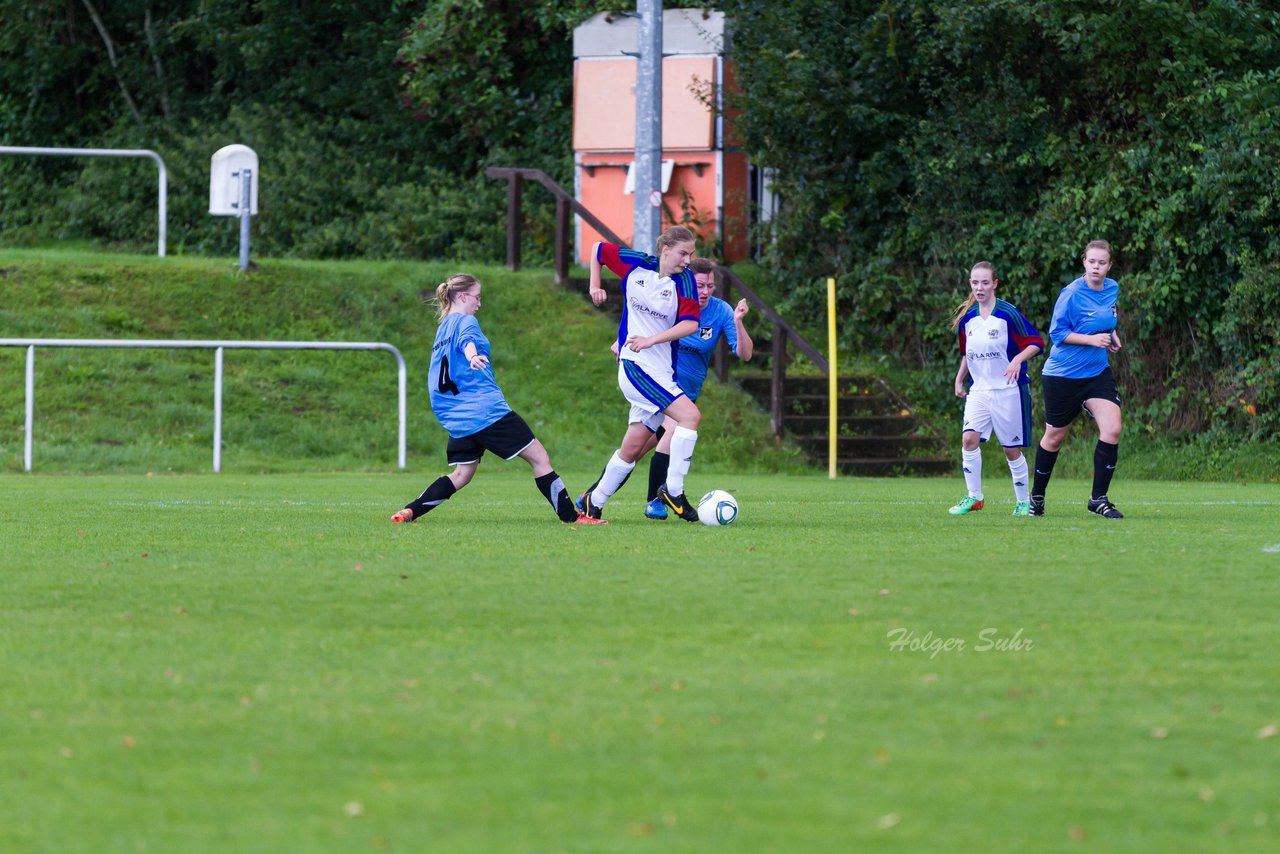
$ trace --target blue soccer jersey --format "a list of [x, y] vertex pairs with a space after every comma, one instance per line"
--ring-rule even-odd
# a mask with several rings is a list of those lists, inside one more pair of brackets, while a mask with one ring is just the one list
[[439, 325], [433, 347], [428, 381], [433, 412], [451, 437], [460, 438], [472, 435], [489, 426], [511, 411], [489, 365], [473, 371], [464, 350], [467, 343], [474, 343], [477, 353], [489, 356], [490, 346], [474, 316], [462, 313], [454, 313], [446, 316]]
[[1088, 335], [1113, 331], [1117, 324], [1118, 282], [1106, 277], [1102, 290], [1092, 290], [1082, 277], [1064, 287], [1056, 302], [1048, 335], [1054, 346], [1042, 370], [1042, 375], [1073, 379], [1091, 378], [1100, 375], [1108, 366], [1108, 350], [1102, 347], [1064, 343], [1064, 339], [1072, 332]]
[[705, 381], [718, 338], [723, 334], [731, 352], [736, 353], [738, 342], [733, 310], [726, 301], [712, 296], [701, 312], [698, 331], [678, 340], [677, 383], [691, 400], [696, 400]]

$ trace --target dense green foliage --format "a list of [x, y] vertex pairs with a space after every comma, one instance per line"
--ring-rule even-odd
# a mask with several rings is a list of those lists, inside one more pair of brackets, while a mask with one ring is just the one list
[[[1057, 290], [1079, 272], [1076, 260], [1086, 240], [1105, 236], [1115, 244], [1128, 348], [1117, 360], [1132, 419], [1152, 432], [1227, 429], [1256, 439], [1280, 432], [1280, 240], [1275, 227], [1280, 145], [1280, 11], [1260, 0], [1137, 0], [1130, 2], [983, 0], [726, 0], [733, 18], [742, 130], [754, 162], [774, 169], [783, 209], [767, 231], [767, 260], [795, 325], [819, 321], [821, 280], [839, 276], [845, 348], [930, 372], [950, 367], [952, 342], [944, 320], [964, 295], [967, 266], [982, 257], [998, 264], [1005, 296], [1046, 326]], [[175, 252], [234, 255], [238, 232], [233, 222], [206, 214], [209, 155], [225, 143], [248, 143], [262, 156], [261, 214], [254, 223], [255, 255], [498, 260], [503, 252], [504, 185], [482, 177], [489, 164], [536, 166], [570, 184], [571, 32], [589, 13], [617, 5], [603, 0], [382, 0], [300, 3], [295, 0], [0, 0], [0, 140], [7, 144], [154, 148], [170, 165], [170, 247]], [[7, 245], [71, 238], [144, 249], [155, 242], [154, 167], [145, 161], [88, 161], [0, 156], [0, 233]], [[526, 197], [526, 259], [550, 258], [550, 198], [534, 191]], [[938, 408], [950, 384], [936, 383]]]
[[[408, 467], [419, 474], [443, 471], [445, 434], [432, 415], [425, 383], [437, 310], [421, 301], [453, 269], [443, 264], [269, 260], [247, 275], [230, 263], [203, 259], [10, 250], [0, 253], [0, 338], [130, 338], [328, 341], [387, 341], [402, 350], [408, 367]], [[212, 350], [102, 350], [39, 348], [36, 357], [35, 471], [207, 471], [212, 461], [214, 357]], [[396, 466], [396, 362], [388, 352], [264, 351], [228, 350], [225, 354], [223, 471], [388, 470]], [[608, 348], [617, 321], [552, 283], [546, 272], [471, 267], [485, 284], [484, 308], [478, 317], [493, 346], [493, 366], [509, 402], [528, 421], [569, 483], [584, 486], [594, 478], [623, 434], [625, 408]], [[797, 450], [773, 439], [766, 415], [738, 388], [710, 381], [704, 391], [705, 410], [697, 469], [798, 471], [805, 467]], [[23, 466], [25, 349], [3, 346], [0, 350], [0, 471], [19, 472]]]
[[[1274, 605], [1280, 485], [1126, 483], [1128, 518], [1117, 524], [1084, 514], [1085, 481], [1063, 481], [1045, 519], [1010, 519], [1007, 500], [963, 520], [947, 516], [953, 482], [726, 474], [744, 515], [729, 529], [645, 521], [635, 500], [606, 527], [561, 526], [524, 475], [490, 472], [417, 524], [392, 526], [387, 516], [420, 487], [418, 478], [387, 474], [61, 477], [0, 474], [0, 563], [6, 590], [0, 602], [0, 750], [6, 769], [0, 801], [0, 851], [69, 854], [280, 852], [673, 852], [1077, 852], [1275, 851], [1280, 843], [1274, 655], [1280, 636]], [[1017, 555], [975, 559], [1016, 538]]]
[[[967, 293], [967, 268], [981, 258], [995, 261], [1007, 297], [1045, 328], [1059, 288], [1081, 273], [1077, 260], [1087, 240], [1104, 236], [1117, 248], [1113, 275], [1122, 285], [1122, 328], [1129, 345], [1118, 366], [1138, 418], [1153, 427], [1191, 430], [1235, 426], [1256, 437], [1280, 430], [1280, 247], [1275, 204], [1280, 185], [1274, 165], [1280, 155], [1280, 17], [1274, 5], [1248, 0], [1101, 2], [806, 0], [785, 4], [745, 0], [728, 4], [739, 20], [734, 46], [742, 82], [743, 129], [756, 162], [775, 167], [785, 206], [772, 231], [769, 264], [790, 286], [789, 309], [798, 315], [814, 312], [825, 276], [839, 275], [845, 343], [924, 367], [951, 365], [955, 356], [946, 318]], [[813, 27], [820, 19], [840, 20], [841, 27]]]
[[[234, 223], [207, 215], [209, 158], [218, 147], [235, 142], [249, 145], [261, 156], [260, 215], [254, 222], [254, 252], [305, 257], [457, 258], [497, 261], [503, 250], [504, 185], [483, 178], [483, 165], [535, 165], [570, 183], [571, 29], [600, 4], [576, 0], [524, 10], [524, 4], [450, 0], [373, 0], [309, 3], [286, 0], [174, 0], [168, 3], [0, 0], [0, 141], [8, 145], [155, 149], [170, 170], [169, 241], [173, 251], [233, 254], [239, 237]], [[8, 243], [74, 237], [145, 248], [155, 242], [155, 167], [149, 162], [4, 157], [0, 157], [0, 228]], [[548, 200], [531, 193], [529, 259], [550, 255]]]

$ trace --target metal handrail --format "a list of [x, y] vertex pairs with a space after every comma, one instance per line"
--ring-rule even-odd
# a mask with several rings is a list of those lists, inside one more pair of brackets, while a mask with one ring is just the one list
[[35, 347], [105, 348], [114, 349], [215, 349], [213, 472], [220, 473], [221, 459], [223, 353], [225, 349], [372, 351], [377, 350], [391, 352], [396, 357], [398, 372], [398, 468], [406, 468], [407, 394], [407, 374], [405, 361], [400, 351], [393, 345], [383, 342], [335, 342], [210, 340], [119, 339], [1, 338], [0, 346], [27, 347], [26, 378], [26, 415], [24, 471], [32, 471], [33, 447], [35, 376]]
[[43, 155], [133, 157], [150, 158], [157, 164], [159, 172], [158, 187], [158, 257], [166, 256], [167, 206], [167, 171], [165, 163], [157, 152], [146, 149], [109, 149], [0, 146], [0, 154]]

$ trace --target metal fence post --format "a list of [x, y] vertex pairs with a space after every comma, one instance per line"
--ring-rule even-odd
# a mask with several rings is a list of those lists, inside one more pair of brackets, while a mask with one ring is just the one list
[[224, 347], [217, 347], [215, 351], [214, 409], [213, 452], [213, 473], [219, 473], [221, 465], [221, 446], [223, 403], [223, 383]]
[[26, 375], [25, 428], [24, 455], [24, 470], [29, 473], [32, 469], [33, 451], [32, 441], [34, 422], [34, 381], [35, 345], [30, 345], [27, 350]]

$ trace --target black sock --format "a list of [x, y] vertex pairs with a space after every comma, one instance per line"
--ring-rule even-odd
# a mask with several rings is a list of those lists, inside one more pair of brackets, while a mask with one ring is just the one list
[[658, 489], [666, 482], [670, 460], [670, 454], [655, 451], [651, 459], [649, 470], [649, 479], [647, 501], [652, 501], [658, 497]]
[[1049, 451], [1037, 444], [1034, 467], [1034, 478], [1030, 494], [1034, 497], [1043, 497], [1054, 468], [1058, 454], [1058, 451]]
[[415, 520], [450, 498], [457, 490], [452, 481], [446, 476], [441, 476], [436, 480], [416, 499], [405, 506], [413, 513]]
[[568, 494], [565, 486], [559, 475], [554, 470], [545, 475], [535, 478], [535, 483], [557, 514], [561, 521], [568, 523], [576, 521], [578, 514], [577, 509]]
[[1092, 498], [1096, 500], [1106, 496], [1118, 458], [1118, 445], [1104, 442], [1100, 438], [1096, 445], [1094, 455], [1094, 475], [1092, 491]]

